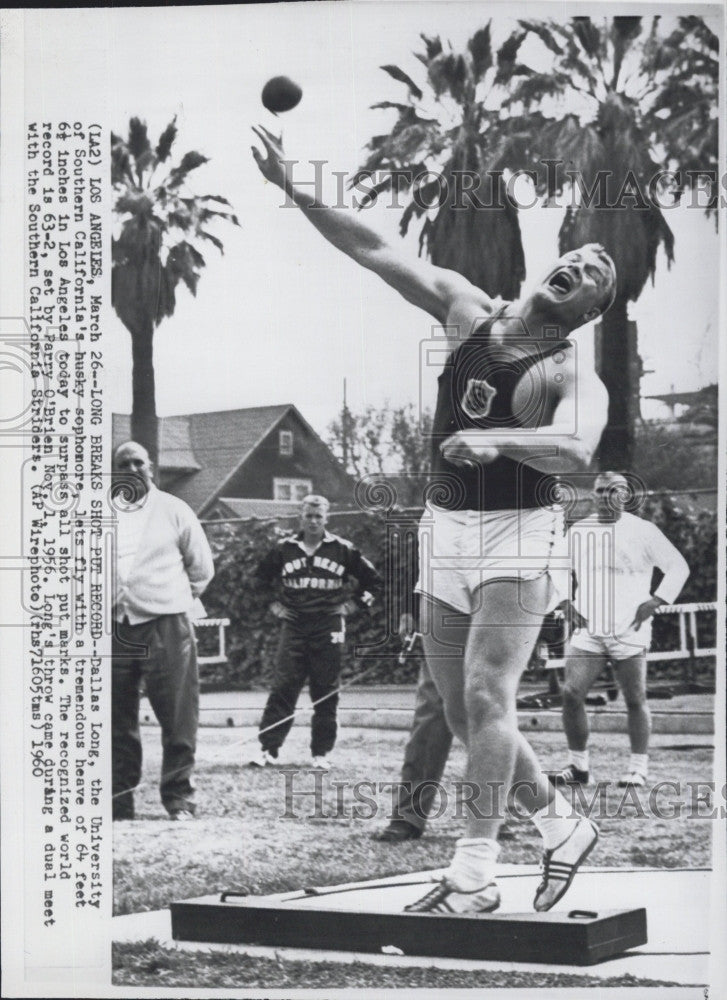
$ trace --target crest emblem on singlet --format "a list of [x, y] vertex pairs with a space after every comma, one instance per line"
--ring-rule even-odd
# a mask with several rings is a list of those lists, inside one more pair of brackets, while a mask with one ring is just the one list
[[488, 383], [486, 379], [469, 379], [465, 393], [461, 401], [461, 408], [470, 418], [477, 419], [483, 418], [489, 415], [493, 401], [497, 393], [496, 389]]

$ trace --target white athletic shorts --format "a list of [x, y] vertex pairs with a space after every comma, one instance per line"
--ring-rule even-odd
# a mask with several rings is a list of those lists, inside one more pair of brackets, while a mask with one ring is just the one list
[[602, 656], [615, 660], [622, 660], [644, 654], [650, 646], [651, 638], [651, 621], [642, 622], [640, 630], [629, 629], [618, 635], [592, 635], [585, 629], [576, 630], [570, 638], [570, 648], [575, 652]]
[[552, 584], [548, 611], [570, 594], [570, 562], [562, 511], [550, 508], [498, 511], [449, 511], [430, 504], [426, 507], [419, 525], [419, 576], [415, 590], [466, 614], [471, 614], [480, 606], [481, 595], [477, 593], [481, 585], [494, 580], [532, 580], [548, 573]]

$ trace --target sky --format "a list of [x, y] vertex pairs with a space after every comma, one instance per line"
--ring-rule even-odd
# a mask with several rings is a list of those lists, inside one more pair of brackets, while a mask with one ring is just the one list
[[[431, 319], [327, 244], [296, 209], [282, 208], [282, 194], [263, 180], [249, 153], [256, 121], [283, 133], [287, 155], [301, 161], [301, 179], [311, 175], [310, 159], [327, 160], [326, 170], [353, 171], [361, 164], [366, 140], [391, 126], [390, 113], [369, 109], [377, 100], [402, 100], [405, 90], [379, 68], [394, 62], [416, 77], [419, 32], [442, 35], [458, 48], [492, 15], [496, 41], [515, 26], [510, 16], [548, 13], [544, 7], [470, 3], [329, 3], [29, 12], [25, 44], [43, 51], [44, 77], [25, 82], [30, 97], [42, 93], [45, 113], [66, 117], [69, 106], [125, 134], [132, 114], [147, 120], [153, 140], [175, 114], [179, 128], [177, 152], [198, 149], [212, 160], [189, 177], [190, 192], [221, 194], [230, 200], [241, 224], [215, 229], [226, 245], [223, 257], [209, 244], [196, 299], [180, 288], [176, 313], [159, 327], [155, 339], [157, 406], [159, 415], [293, 402], [319, 432], [340, 412], [344, 377], [350, 406], [434, 402], [434, 372], [419, 373], [420, 344], [431, 336]], [[631, 308], [646, 368], [655, 370], [641, 381], [643, 395], [697, 388], [717, 379], [719, 241], [713, 224], [696, 208], [670, 210], [667, 217], [676, 237], [676, 261], [669, 273], [661, 250], [655, 280]], [[553, 265], [563, 209], [534, 207], [519, 213], [526, 253], [527, 283], [534, 282]], [[104, 344], [110, 409], [128, 413], [131, 402], [131, 367], [129, 334], [114, 315]], [[260, 91], [267, 78], [286, 74], [302, 85], [304, 97], [297, 109], [276, 119], [261, 107]], [[381, 204], [364, 215], [372, 227], [397, 240], [398, 211]], [[645, 416], [664, 415], [663, 406], [645, 403]]]

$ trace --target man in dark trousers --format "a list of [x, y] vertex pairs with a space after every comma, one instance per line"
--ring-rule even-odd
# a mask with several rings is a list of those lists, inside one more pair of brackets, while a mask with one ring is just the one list
[[189, 506], [178, 498], [154, 487], [152, 466], [147, 452], [138, 442], [128, 441], [118, 447], [113, 456], [113, 502], [117, 528], [114, 558], [115, 588], [113, 603], [114, 631], [112, 642], [112, 774], [114, 820], [134, 820], [134, 792], [142, 773], [142, 746], [139, 728], [140, 687], [143, 679], [147, 695], [161, 727], [163, 753], [160, 786], [161, 800], [171, 820], [181, 821], [193, 819], [196, 808], [193, 782], [199, 709], [199, 689], [195, 634], [191, 620], [195, 612], [195, 603], [214, 575], [213, 557], [202, 526]]
[[[396, 843], [421, 837], [436, 795], [452, 745], [453, 735], [447, 723], [443, 703], [425, 660], [421, 666], [417, 685], [414, 715], [409, 737], [405, 749], [400, 781], [397, 790], [397, 802], [388, 825], [373, 836], [378, 841]], [[407, 630], [403, 624], [405, 635]]]
[[[447, 723], [443, 701], [424, 659], [418, 677], [413, 720], [405, 750], [400, 779], [396, 789], [396, 801], [387, 826], [372, 835], [375, 840], [393, 843], [417, 839], [422, 835], [442, 777], [452, 745], [453, 735]], [[398, 631], [404, 650], [411, 647], [419, 628], [419, 595], [414, 589], [419, 573], [419, 558], [418, 545], [415, 538], [410, 539], [405, 554], [397, 568], [395, 589], [398, 595], [399, 617]], [[408, 654], [402, 651], [402, 660]]]
[[[358, 606], [370, 607], [380, 584], [379, 575], [371, 563], [347, 540], [326, 531], [329, 503], [323, 496], [309, 495], [302, 502], [300, 529], [299, 533], [282, 538], [262, 561], [258, 569], [258, 577], [263, 585], [282, 584], [281, 598], [272, 602], [270, 609], [282, 622], [275, 681], [266, 704], [259, 730], [260, 750], [249, 761], [250, 765], [264, 766], [275, 762], [292, 725], [297, 700], [307, 679], [313, 708], [311, 731], [311, 755], [313, 767], [331, 767], [330, 753], [335, 743], [337, 731], [336, 715], [338, 700], [337, 684], [342, 664], [346, 615]], [[351, 575], [358, 584], [353, 600], [347, 601], [344, 586]]]

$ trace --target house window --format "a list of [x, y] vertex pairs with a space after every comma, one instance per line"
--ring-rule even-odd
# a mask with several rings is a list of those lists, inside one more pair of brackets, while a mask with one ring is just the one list
[[312, 481], [308, 479], [303, 479], [281, 478], [275, 477], [273, 482], [274, 494], [274, 500], [291, 501], [301, 501], [304, 497], [312, 492]]
[[282, 456], [292, 456], [293, 452], [293, 432], [288, 430], [281, 430], [279, 433], [279, 454]]

